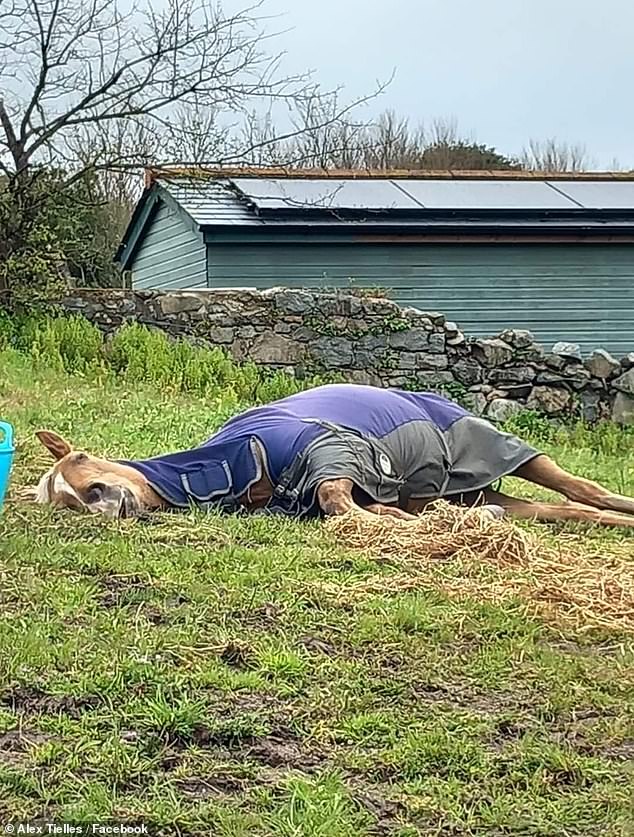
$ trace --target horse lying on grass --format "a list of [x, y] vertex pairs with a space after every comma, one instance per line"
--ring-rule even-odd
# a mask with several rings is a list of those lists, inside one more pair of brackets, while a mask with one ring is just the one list
[[[54, 431], [38, 431], [38, 438], [57, 461], [36, 486], [36, 501], [116, 518], [141, 516], [155, 510], [186, 509], [195, 506], [233, 512], [276, 513], [298, 518], [343, 514], [354, 508], [408, 519], [422, 511], [429, 502], [442, 498], [468, 506], [485, 504], [492, 514], [548, 522], [572, 520], [621, 527], [634, 527], [634, 500], [614, 493], [596, 483], [568, 473], [540, 451], [440, 395], [345, 384], [321, 386], [242, 413], [231, 419], [198, 448], [142, 460], [103, 460], [73, 449]], [[570, 501], [556, 504], [518, 499], [494, 490], [492, 486], [504, 476], [515, 476], [562, 494]]]

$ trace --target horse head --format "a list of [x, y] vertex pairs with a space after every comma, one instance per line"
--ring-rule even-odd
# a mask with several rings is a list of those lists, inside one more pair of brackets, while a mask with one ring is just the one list
[[109, 518], [123, 518], [134, 517], [149, 509], [159, 507], [161, 502], [143, 475], [133, 467], [96, 457], [82, 451], [73, 450], [70, 444], [57, 433], [44, 429], [35, 434], [54, 459], [54, 464], [40, 479], [35, 490], [35, 502], [96, 514], [103, 514]]

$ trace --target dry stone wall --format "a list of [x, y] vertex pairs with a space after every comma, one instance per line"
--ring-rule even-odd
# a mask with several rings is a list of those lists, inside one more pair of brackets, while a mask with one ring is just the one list
[[249, 360], [298, 374], [321, 372], [338, 373], [348, 381], [386, 386], [442, 391], [492, 419], [503, 420], [527, 408], [552, 417], [581, 417], [590, 421], [610, 418], [621, 424], [634, 424], [634, 351], [618, 360], [600, 348], [583, 360], [578, 346], [560, 342], [552, 347], [538, 346], [530, 332], [510, 328], [488, 339], [468, 337], [441, 313], [401, 307], [388, 299], [347, 293], [273, 288], [260, 292], [243, 290], [182, 292], [103, 290], [76, 290], [58, 303], [69, 313], [81, 314], [109, 334], [125, 323], [136, 322], [200, 344], [222, 346], [238, 361]]

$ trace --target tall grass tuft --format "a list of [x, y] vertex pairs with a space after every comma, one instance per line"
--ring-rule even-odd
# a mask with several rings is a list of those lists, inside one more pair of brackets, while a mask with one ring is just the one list
[[30, 354], [35, 361], [50, 367], [72, 373], [84, 373], [103, 364], [103, 342], [100, 331], [83, 317], [67, 317], [36, 319], [25, 319], [18, 327], [15, 337], [18, 347]]
[[163, 391], [172, 391], [222, 399], [226, 404], [236, 406], [269, 402], [325, 382], [338, 380], [335, 376], [297, 378], [287, 372], [260, 367], [250, 362], [238, 364], [221, 348], [196, 345], [184, 339], [171, 339], [162, 331], [137, 324], [128, 324], [119, 329], [110, 340], [105, 340], [98, 328], [81, 316], [39, 318], [31, 317], [18, 319], [0, 316], [0, 348], [11, 347], [31, 357], [36, 362], [61, 371], [83, 374], [93, 371], [109, 371], [129, 382], [149, 384]]

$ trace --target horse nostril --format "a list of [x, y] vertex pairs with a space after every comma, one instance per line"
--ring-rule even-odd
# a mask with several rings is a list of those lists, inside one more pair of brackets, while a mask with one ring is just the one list
[[124, 519], [134, 517], [137, 513], [137, 506], [135, 497], [126, 487], [122, 491], [121, 503], [119, 509], [119, 517]]

